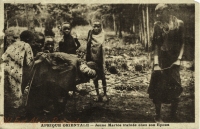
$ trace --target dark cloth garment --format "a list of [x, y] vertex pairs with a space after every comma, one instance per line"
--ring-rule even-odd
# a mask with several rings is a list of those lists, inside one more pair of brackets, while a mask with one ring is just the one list
[[75, 88], [76, 82], [75, 84], [76, 78], [76, 73], [79, 62], [79, 59], [75, 56], [77, 55], [68, 54], [61, 52], [55, 52], [53, 53], [46, 53], [47, 55], [47, 57], [37, 68], [36, 76], [33, 82], [33, 85], [35, 82], [35, 85], [41, 84], [45, 84], [47, 82], [55, 83], [56, 86], [60, 86], [61, 87], [65, 90], [67, 91], [72, 90]]
[[105, 36], [103, 32], [102, 32], [99, 34], [98, 35], [94, 34], [93, 30], [91, 30], [88, 32], [87, 43], [87, 47], [86, 60], [87, 62], [91, 61], [95, 62], [98, 66], [98, 68], [97, 75], [98, 75], [97, 79], [105, 79], [105, 73], [104, 69], [105, 65], [104, 54], [103, 46], [105, 38]]
[[[53, 103], [57, 103], [59, 98], [64, 98], [65, 102], [67, 99], [68, 91], [74, 91], [76, 90], [77, 78], [78, 78], [82, 79], [77, 83], [83, 83], [86, 78], [88, 82], [89, 80], [87, 75], [81, 74], [81, 70], [80, 72], [79, 67], [81, 64], [82, 60], [78, 58], [77, 57], [76, 55], [64, 53], [62, 52], [56, 52], [52, 53], [44, 53], [47, 54], [47, 58], [36, 67], [36, 71], [30, 91], [29, 99], [28, 104], [28, 110], [35, 109], [41, 110], [42, 109], [48, 106], [51, 102], [48, 102], [51, 100], [55, 102]], [[87, 64], [90, 68], [97, 69], [94, 62], [89, 64]], [[40, 58], [39, 56], [43, 53], [38, 53], [38, 54], [35, 59]], [[59, 104], [55, 104], [54, 106], [58, 105]], [[33, 111], [28, 111], [31, 112]]]
[[[57, 103], [60, 98], [64, 98], [64, 100], [67, 100], [68, 91], [74, 91], [76, 88], [76, 83], [77, 69], [79, 64], [79, 60], [75, 55], [63, 53], [61, 52], [56, 52], [52, 53], [44, 53], [42, 54], [47, 54], [46, 58], [39, 64], [35, 67], [36, 71], [35, 74], [30, 91], [29, 96], [27, 110], [29, 110], [29, 112], [34, 112], [31, 114], [37, 114], [37, 110], [42, 110], [53, 103], [56, 105], [58, 105], [54, 103]], [[39, 56], [43, 53], [38, 53], [38, 54], [35, 59], [40, 58]]]
[[158, 55], [159, 65], [161, 69], [166, 68], [168, 68], [170, 69], [168, 69], [161, 71], [152, 71], [152, 73], [150, 83], [148, 90], [149, 98], [153, 99], [153, 102], [156, 103], [160, 102], [163, 103], [169, 103], [172, 101], [176, 100], [180, 95], [182, 91], [180, 75], [179, 70], [180, 72], [180, 66], [173, 66], [170, 68], [169, 68], [171, 66], [178, 58], [181, 47], [183, 43], [183, 35], [184, 31], [183, 30], [183, 26], [179, 26], [179, 27], [173, 30], [170, 30], [169, 33], [164, 32], [162, 27], [158, 24], [156, 23], [154, 27], [154, 32], [152, 45], [154, 50], [156, 44], [158, 47]]
[[[158, 102], [165, 103], [169, 103], [176, 100], [180, 95], [182, 92], [181, 82], [179, 70], [180, 70], [180, 66], [174, 66], [169, 69], [168, 69], [161, 71], [152, 71], [152, 73], [150, 83], [148, 90], [149, 98], [153, 99], [154, 104], [155, 103], [160, 103]], [[163, 68], [169, 67], [173, 61], [170, 60], [169, 55], [168, 56], [166, 52], [161, 52], [163, 53], [159, 56], [162, 56]]]
[[[154, 31], [152, 44], [152, 48], [153, 50], [155, 49], [155, 45], [157, 45], [159, 49], [159, 50], [168, 51], [169, 54], [175, 56], [173, 57], [178, 57], [178, 55], [180, 51], [181, 46], [184, 42], [184, 26], [181, 23], [177, 23], [177, 24], [181, 24], [182, 25], [177, 26], [179, 27], [173, 30], [170, 30], [169, 33], [165, 33], [163, 30], [162, 26], [158, 25], [161, 23], [157, 22], [154, 25]], [[179, 22], [178, 20], [177, 22]]]
[[[81, 76], [80, 65], [84, 62], [83, 60], [78, 58], [76, 55], [64, 53], [62, 52], [55, 52], [53, 53], [44, 53], [48, 55], [47, 56], [45, 60], [37, 66], [36, 74], [33, 81], [33, 85], [37, 85], [36, 86], [45, 84], [47, 82], [55, 83], [55, 86], [63, 87], [62, 88], [67, 91], [74, 90], [76, 85], [76, 79], [84, 76], [88, 77], [90, 76], [85, 75]], [[88, 62], [87, 64], [90, 68], [95, 70], [98, 69], [95, 63], [93, 62]], [[36, 55], [36, 59], [39, 58], [40, 54], [39, 52], [37, 57]]]
[[80, 43], [77, 38], [74, 38], [70, 35], [64, 35], [63, 38], [59, 43], [59, 48], [60, 52], [62, 52], [70, 54], [76, 54], [76, 50], [80, 47]]

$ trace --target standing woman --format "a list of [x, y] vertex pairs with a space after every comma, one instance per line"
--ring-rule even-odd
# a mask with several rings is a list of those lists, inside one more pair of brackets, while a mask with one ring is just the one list
[[100, 100], [99, 99], [98, 79], [102, 80], [103, 90], [104, 92], [103, 101], [107, 101], [106, 92], [106, 86], [105, 69], [105, 59], [104, 50], [105, 36], [104, 32], [101, 27], [101, 23], [99, 21], [95, 21], [93, 24], [93, 29], [89, 31], [87, 41], [88, 41], [87, 46], [87, 51], [86, 60], [87, 62], [91, 61], [95, 62], [98, 66], [97, 78], [95, 79], [94, 80], [94, 84], [96, 89], [97, 97], [93, 99], [96, 101]]
[[73, 37], [71, 34], [71, 27], [70, 23], [64, 22], [61, 27], [61, 32], [62, 30], [64, 37], [63, 35], [63, 39], [59, 42], [59, 48], [60, 52], [62, 52], [70, 54], [76, 54], [76, 50], [80, 47], [80, 43], [77, 38], [77, 36]]
[[171, 108], [170, 117], [172, 122], [178, 121], [177, 120], [177, 111], [179, 99], [179, 97], [182, 92], [181, 82], [180, 75], [179, 70], [180, 72], [180, 65], [184, 50], [184, 25], [183, 21], [179, 19], [172, 15], [170, 5], [162, 4], [158, 4], [155, 9], [157, 18], [157, 20], [154, 24], [153, 46], [154, 54], [154, 64], [153, 71], [151, 77], [150, 85], [148, 90], [149, 96], [152, 99], [156, 109], [156, 114], [155, 121], [158, 122], [162, 122], [161, 115], [161, 103], [164, 103], [171, 104]]
[[22, 32], [20, 36], [21, 41], [20, 42], [19, 38], [15, 38], [19, 36], [16, 31], [12, 29], [8, 29], [7, 31], [6, 29], [7, 43], [9, 43], [9, 44], [5, 52], [2, 56], [2, 57], [4, 64], [4, 106], [5, 116], [10, 115], [14, 116], [19, 117], [20, 114], [18, 114], [20, 110], [18, 109], [22, 107], [22, 95], [24, 79], [24, 72], [26, 71], [30, 71], [30, 69], [34, 63], [34, 59], [33, 54], [31, 47], [28, 43], [30, 41], [35, 38], [34, 37], [31, 33], [31, 32], [26, 31]]

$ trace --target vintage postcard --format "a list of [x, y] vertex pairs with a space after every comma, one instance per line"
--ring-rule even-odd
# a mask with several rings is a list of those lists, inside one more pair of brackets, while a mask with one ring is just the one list
[[104, 0], [100, 1], [94, 0], [70, 0], [66, 1], [62, 0], [55, 1], [45, 0], [1, 0], [0, 4], [0, 27], [2, 30], [0, 32], [0, 65], [0, 128], [46, 128], [130, 128], [158, 128], [199, 129], [199, 68], [198, 63], [199, 49], [199, 3], [191, 0], [148, 1], [130, 0], [124, 1]]

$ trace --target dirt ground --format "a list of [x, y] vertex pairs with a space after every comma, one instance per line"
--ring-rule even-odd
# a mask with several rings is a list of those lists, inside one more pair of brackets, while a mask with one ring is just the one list
[[[80, 91], [84, 91], [85, 95], [77, 93], [74, 98], [71, 91], [70, 93], [70, 97], [66, 105], [65, 113], [61, 117], [59, 116], [48, 114], [43, 114], [31, 117], [29, 121], [36, 122], [42, 121], [49, 122], [56, 120], [56, 122], [82, 123], [93, 122], [103, 122], [105, 123], [110, 122], [114, 123], [116, 122], [120, 123], [121, 122], [126, 123], [130, 122], [141, 123], [147, 123], [154, 122], [155, 110], [152, 100], [149, 97], [147, 93], [148, 86], [151, 73], [151, 70], [141, 72], [125, 71], [118, 74], [112, 74], [108, 73], [106, 76], [107, 84], [107, 93], [109, 101], [107, 102], [95, 102], [93, 99], [96, 94], [92, 80], [90, 82], [78, 85], [77, 87]], [[180, 97], [180, 101], [177, 114], [180, 122], [195, 122], [195, 115], [194, 92], [194, 71], [182, 67], [181, 74], [183, 92]], [[170, 110], [170, 104], [162, 104], [162, 117], [164, 122], [170, 122], [169, 116]], [[101, 81], [99, 81], [101, 97], [103, 92], [102, 89]]]
[[[42, 114], [32, 117], [26, 121], [37, 122], [42, 122], [40, 121], [48, 122], [52, 122], [52, 121], [56, 122], [79, 123], [83, 123], [87, 122], [91, 123], [93, 122], [97, 123], [99, 122], [108, 123], [110, 122], [115, 123], [115, 122], [119, 123], [123, 122], [124, 123], [134, 122], [135, 123], [149, 123], [154, 122], [155, 110], [153, 103], [148, 97], [147, 91], [148, 85], [148, 79], [150, 76], [151, 71], [147, 71], [149, 72], [136, 74], [131, 72], [127, 72], [131, 75], [124, 74], [126, 75], [114, 75], [112, 74], [106, 75], [108, 86], [107, 93], [109, 100], [108, 102], [96, 102], [92, 99], [96, 94], [92, 80], [87, 83], [78, 85], [79, 90], [87, 92], [89, 94], [81, 95], [77, 93], [75, 97], [73, 97], [71, 92], [71, 96], [66, 104], [66, 108], [65, 112], [62, 117], [58, 116], [49, 114]], [[184, 90], [180, 97], [180, 101], [177, 114], [180, 122], [195, 122], [195, 115], [194, 92], [194, 73], [190, 70], [183, 69], [181, 72], [182, 84]], [[170, 104], [162, 104], [162, 117], [164, 122], [170, 122], [169, 116], [170, 110]], [[116, 87], [120, 86], [124, 87], [128, 85], [133, 88], [116, 90]], [[127, 80], [127, 83], [121, 83], [120, 80]], [[103, 93], [102, 88], [100, 88], [100, 93]], [[98, 82], [101, 84], [101, 81]]]
[[[109, 102], [93, 102], [93, 96], [95, 95], [95, 91], [90, 92], [89, 94], [85, 96], [77, 95], [76, 98], [69, 101], [66, 107], [66, 117], [69, 121], [73, 121], [78, 120], [82, 122], [145, 122], [154, 122], [154, 118], [155, 112], [154, 106], [152, 102], [148, 97], [147, 91], [148, 83], [143, 81], [150, 75], [150, 71], [145, 75], [138, 77], [130, 84], [134, 87], [132, 91], [124, 90], [117, 90], [114, 88], [118, 85], [117, 82], [120, 78], [131, 81], [130, 79], [135, 75], [130, 72], [130, 76], [107, 75], [108, 81], [108, 92]], [[189, 70], [182, 70], [181, 72], [182, 78], [182, 82], [184, 90], [180, 97], [180, 101], [178, 109], [178, 117], [181, 122], [194, 122], [195, 118], [194, 113], [195, 113], [194, 106], [194, 83], [192, 78], [191, 80], [187, 77], [191, 76], [192, 77], [194, 73]], [[169, 117], [170, 105], [166, 104], [162, 104], [162, 117], [164, 122], [170, 122]], [[89, 87], [86, 83], [82, 88], [86, 87], [88, 92], [94, 88], [91, 83]], [[75, 102], [76, 104], [77, 111], [74, 112]], [[109, 81], [111, 79], [115, 80], [113, 82]], [[140, 80], [140, 82], [135, 82], [136, 80]], [[126, 85], [125, 83], [121, 85]]]

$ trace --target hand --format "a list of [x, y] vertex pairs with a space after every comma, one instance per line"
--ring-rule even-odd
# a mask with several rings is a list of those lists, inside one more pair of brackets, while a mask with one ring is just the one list
[[179, 58], [178, 60], [177, 60], [170, 66], [178, 65], [176, 66], [180, 66], [181, 62]]
[[41, 60], [36, 60], [35, 63], [35, 65], [39, 64], [43, 61]]
[[89, 70], [88, 73], [88, 75], [93, 76], [97, 75], [96, 74], [96, 71], [94, 70]]
[[160, 66], [157, 64], [158, 65], [154, 65], [154, 71], [156, 71], [161, 70]]
[[[37, 61], [36, 59], [35, 64], [39, 64], [40, 63], [47, 58], [47, 54], [45, 53], [39, 53], [38, 56]], [[39, 54], [40, 54], [40, 55], [39, 56]]]

